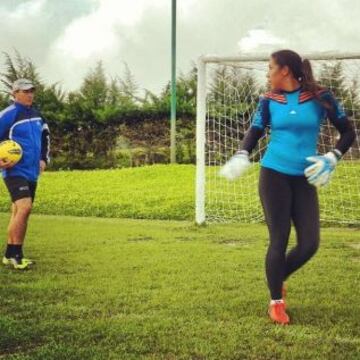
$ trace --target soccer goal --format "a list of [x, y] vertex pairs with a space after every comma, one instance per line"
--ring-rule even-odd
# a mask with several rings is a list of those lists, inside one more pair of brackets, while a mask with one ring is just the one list
[[[197, 114], [197, 157], [196, 180], [196, 220], [197, 224], [216, 222], [261, 222], [263, 217], [258, 191], [259, 161], [263, 156], [269, 136], [268, 132], [260, 141], [251, 158], [254, 164], [249, 172], [243, 177], [233, 182], [228, 181], [219, 176], [219, 169], [234, 153], [239, 147], [250, 124], [260, 96], [267, 88], [266, 76], [269, 56], [226, 57], [204, 56], [199, 59], [198, 67]], [[339, 164], [329, 185], [319, 190], [322, 222], [337, 224], [360, 224], [360, 142], [359, 138], [360, 120], [360, 54], [323, 54], [305, 55], [311, 61], [315, 75], [320, 84], [332, 90], [343, 105], [356, 130], [356, 139], [351, 149]], [[319, 153], [324, 153], [333, 148], [338, 138], [338, 133], [327, 120], [322, 127], [318, 145]]]

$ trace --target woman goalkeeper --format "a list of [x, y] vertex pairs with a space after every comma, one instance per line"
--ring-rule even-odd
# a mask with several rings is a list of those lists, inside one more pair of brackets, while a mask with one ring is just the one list
[[[283, 50], [273, 53], [270, 58], [268, 77], [272, 90], [261, 97], [250, 129], [246, 135], [241, 149], [222, 167], [221, 174], [229, 179], [235, 179], [250, 167], [249, 155], [263, 135], [266, 127], [271, 129], [270, 140], [265, 154], [261, 162], [259, 189], [260, 196], [270, 237], [270, 241], [266, 257], [266, 274], [271, 297], [268, 313], [272, 321], [282, 324], [288, 324], [290, 320], [286, 310], [284, 281], [293, 273], [305, 264], [317, 251], [319, 244], [319, 206], [316, 188], [326, 185], [339, 160], [351, 146], [355, 138], [355, 132], [344, 111], [329, 90], [318, 85], [313, 76], [311, 65], [308, 60], [302, 60], [298, 54], [290, 50]], [[321, 124], [327, 117], [339, 132], [340, 136], [334, 149], [324, 155], [316, 155], [317, 143]], [[286, 254], [291, 226], [293, 220], [297, 236], [297, 245]]]

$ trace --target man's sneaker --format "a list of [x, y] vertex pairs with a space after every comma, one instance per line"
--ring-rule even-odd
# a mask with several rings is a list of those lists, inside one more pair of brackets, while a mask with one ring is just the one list
[[285, 303], [281, 302], [279, 303], [270, 304], [268, 310], [268, 314], [271, 320], [276, 323], [284, 325], [286, 325], [290, 323], [290, 319], [286, 312], [285, 307]]
[[3, 257], [2, 261], [3, 265], [7, 266], [11, 266], [15, 269], [20, 270], [24, 270], [29, 268], [33, 263], [33, 261], [29, 259], [23, 258], [22, 259], [16, 258], [11, 258]]

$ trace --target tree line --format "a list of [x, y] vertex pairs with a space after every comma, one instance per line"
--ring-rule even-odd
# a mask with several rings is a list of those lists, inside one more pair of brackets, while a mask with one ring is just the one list
[[[142, 90], [127, 65], [122, 75], [111, 79], [106, 75], [101, 61], [89, 71], [77, 90], [65, 92], [59, 84], [45, 84], [34, 62], [15, 51], [14, 55], [4, 53], [4, 66], [0, 76], [1, 85], [0, 100], [1, 109], [6, 107], [11, 100], [11, 84], [16, 79], [22, 77], [31, 79], [36, 86], [36, 105], [48, 122], [52, 133], [51, 151], [52, 155], [51, 169], [89, 169], [137, 166], [156, 163], [168, 163], [170, 158], [170, 124], [169, 119], [171, 90], [170, 83], [166, 84], [160, 93], [156, 94], [148, 90]], [[221, 131], [231, 131], [227, 135], [235, 142], [241, 141], [259, 96], [264, 89], [251, 72], [231, 67], [220, 67], [210, 73], [209, 96], [211, 103], [208, 113], [209, 120], [208, 127], [209, 138], [221, 135]], [[177, 162], [182, 163], [195, 163], [195, 139], [197, 70], [194, 65], [188, 73], [179, 75], [177, 81]], [[323, 67], [320, 80], [326, 85], [331, 78], [331, 86], [339, 97], [352, 104], [345, 104], [346, 108], [352, 109], [352, 117], [360, 119], [360, 106], [356, 92], [356, 84], [348, 85], [345, 81], [341, 62], [333, 66]], [[232, 125], [226, 126], [215, 135], [211, 131], [219, 116], [229, 120]]]

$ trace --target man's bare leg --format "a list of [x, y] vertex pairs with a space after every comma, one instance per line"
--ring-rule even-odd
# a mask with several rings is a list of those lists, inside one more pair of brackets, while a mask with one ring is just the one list
[[12, 206], [12, 213], [8, 227], [8, 244], [17, 245], [23, 245], [26, 233], [28, 219], [30, 215], [32, 208], [32, 201], [30, 197], [29, 198], [25, 198], [15, 201]]
[[22, 260], [23, 257], [22, 246], [23, 245], [26, 233], [28, 221], [31, 212], [32, 206], [32, 200], [29, 196], [29, 198], [25, 198], [15, 201], [12, 205], [10, 221], [8, 227], [8, 242], [7, 249], [4, 261], [4, 264], [9, 264], [9, 260], [5, 259], [16, 259], [11, 261], [17, 265], [21, 264], [20, 267], [26, 267], [24, 261], [25, 261], [31, 264], [32, 262], [28, 260]]
[[10, 225], [14, 220], [16, 213], [16, 204], [14, 203], [12, 203], [11, 208], [11, 215], [7, 230], [8, 237], [7, 244], [11, 245], [14, 244], [14, 243], [10, 236]]

